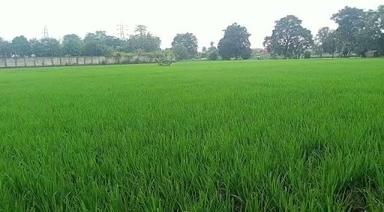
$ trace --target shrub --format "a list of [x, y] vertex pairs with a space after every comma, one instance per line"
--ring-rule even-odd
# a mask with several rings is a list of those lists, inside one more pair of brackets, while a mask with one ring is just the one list
[[156, 59], [157, 63], [161, 66], [170, 66], [175, 60], [175, 56], [173, 52], [174, 51], [169, 50], [165, 50], [160, 52], [159, 52]]
[[307, 59], [311, 58], [311, 52], [309, 51], [305, 51], [304, 54], [304, 58]]
[[217, 60], [219, 55], [218, 50], [215, 48], [211, 50], [208, 52], [208, 59], [211, 60]]

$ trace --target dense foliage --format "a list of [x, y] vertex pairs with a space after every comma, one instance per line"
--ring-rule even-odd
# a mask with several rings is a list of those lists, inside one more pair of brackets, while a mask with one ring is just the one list
[[138, 25], [135, 30], [136, 34], [132, 35], [127, 42], [125, 46], [122, 50], [124, 51], [124, 50], [128, 52], [136, 52], [140, 51], [147, 52], [152, 52], [159, 51], [161, 42], [160, 38], [152, 35], [151, 33], [147, 31], [147, 28], [143, 25]]
[[207, 58], [210, 60], [217, 60], [219, 57], [219, 52], [217, 48], [217, 47], [214, 46], [212, 41], [211, 46], [207, 51], [206, 54], [207, 54]]
[[319, 31], [316, 37], [316, 41], [315, 50], [318, 55], [321, 56], [324, 54], [328, 54], [334, 56], [337, 50], [338, 42], [338, 35], [336, 31], [332, 30], [328, 27], [324, 27], [319, 30]]
[[175, 55], [178, 60], [189, 59], [191, 59], [197, 56], [198, 50], [198, 43], [197, 39], [195, 35], [191, 33], [187, 33], [183, 34], [177, 34], [173, 40], [172, 45], [172, 50], [174, 51]]
[[321, 53], [327, 53], [332, 55], [337, 54], [341, 56], [350, 56], [352, 54], [365, 57], [368, 52], [374, 52], [375, 55], [384, 54], [384, 6], [380, 6], [377, 10], [372, 10], [366, 11], [357, 8], [345, 7], [337, 13], [332, 16], [332, 20], [339, 25], [335, 30], [331, 30], [328, 28], [322, 28], [317, 35], [317, 41], [315, 47], [321, 51]]
[[305, 50], [311, 48], [313, 42], [311, 32], [307, 29], [301, 26], [302, 21], [295, 16], [289, 15], [277, 21], [274, 29], [271, 36], [266, 37], [264, 43], [269, 52], [273, 55], [277, 55], [282, 56], [285, 58], [300, 58], [304, 54]]
[[68, 56], [78, 56], [82, 55], [83, 43], [82, 39], [78, 36], [74, 34], [68, 34], [63, 37], [62, 46], [63, 55]]
[[[264, 41], [265, 48], [273, 57], [292, 58], [301, 58], [310, 55], [342, 56], [346, 57], [354, 55], [363, 57], [371, 55], [375, 56], [384, 55], [384, 5], [380, 5], [376, 10], [365, 10], [357, 8], [345, 7], [330, 17], [337, 25], [336, 29], [322, 27], [314, 38], [309, 30], [303, 27], [300, 19], [292, 14], [278, 20], [271, 35], [267, 36]], [[61, 42], [53, 38], [33, 39], [29, 40], [23, 36], [18, 36], [9, 42], [0, 37], [0, 57], [28, 57], [33, 56], [44, 57], [67, 56], [107, 56], [124, 53], [159, 52], [161, 42], [160, 38], [150, 33], [145, 25], [137, 25], [134, 34], [130, 35], [128, 39], [121, 39], [107, 34], [103, 31], [88, 33], [83, 39], [74, 34], [65, 35]], [[250, 34], [245, 27], [234, 23], [226, 28], [224, 35], [216, 47], [212, 46], [208, 49], [204, 47], [201, 53], [198, 52], [198, 41], [195, 35], [191, 33], [177, 34], [172, 43], [172, 50], [178, 60], [198, 58], [205, 58], [210, 60], [223, 59], [248, 59], [252, 57], [251, 44], [249, 40]]]
[[277, 21], [271, 36], [265, 37], [264, 45], [271, 54], [288, 58], [298, 58], [302, 57], [304, 52], [310, 49], [319, 55], [327, 54], [332, 56], [337, 55], [346, 57], [347, 56], [356, 55], [365, 57], [371, 51], [375, 55], [384, 54], [384, 6], [380, 6], [377, 10], [371, 10], [367, 11], [357, 8], [345, 7], [330, 18], [339, 26], [334, 30], [327, 27], [321, 28], [316, 36], [315, 43], [312, 42], [312, 36], [310, 31], [301, 26], [301, 21], [296, 17], [291, 15]]
[[252, 51], [250, 47], [251, 45], [249, 38], [252, 35], [248, 33], [246, 27], [239, 25], [235, 23], [229, 26], [228, 26], [224, 32], [224, 37], [219, 41], [218, 48], [219, 53], [222, 58], [226, 60], [233, 58], [238, 59], [240, 58], [245, 59], [249, 59], [251, 55]]
[[57, 39], [51, 38], [34, 39], [28, 40], [26, 37], [22, 36], [15, 37], [11, 43], [0, 38], [0, 57], [28, 57], [32, 56], [41, 57], [72, 56], [109, 56], [119, 52], [133, 53], [134, 52], [156, 52], [160, 50], [161, 41], [159, 37], [154, 36], [146, 30], [146, 26], [140, 25], [137, 27], [136, 34], [130, 36], [129, 39], [120, 39], [114, 36], [107, 35], [105, 31], [97, 31], [93, 33], [88, 33], [83, 39], [75, 34], [69, 34], [64, 36], [61, 43]]

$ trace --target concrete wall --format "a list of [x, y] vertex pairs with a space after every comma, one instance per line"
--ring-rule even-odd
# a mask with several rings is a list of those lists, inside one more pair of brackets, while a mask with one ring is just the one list
[[152, 57], [144, 56], [140, 56], [135, 55], [135, 56], [110, 57], [60, 57], [46, 58], [40, 57], [18, 58], [0, 58], [0, 68], [6, 68], [27, 67], [63, 66], [82, 65], [89, 65], [122, 64], [147, 63], [155, 63], [156, 59]]

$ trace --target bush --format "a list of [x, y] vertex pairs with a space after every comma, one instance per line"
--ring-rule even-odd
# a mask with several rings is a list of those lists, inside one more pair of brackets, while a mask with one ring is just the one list
[[309, 51], [305, 51], [304, 54], [304, 58], [307, 59], [311, 58], [311, 52]]
[[166, 50], [159, 52], [156, 59], [157, 63], [161, 66], [170, 66], [175, 60], [175, 56], [173, 52], [174, 51], [169, 50]]
[[208, 60], [217, 60], [219, 57], [219, 53], [216, 48], [215, 49], [208, 52]]

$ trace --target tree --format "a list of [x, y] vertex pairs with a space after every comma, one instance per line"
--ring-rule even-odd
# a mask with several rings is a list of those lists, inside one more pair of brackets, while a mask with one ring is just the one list
[[219, 53], [222, 58], [227, 60], [232, 58], [236, 58], [249, 59], [251, 55], [252, 51], [250, 47], [251, 43], [250, 44], [249, 37], [252, 35], [248, 33], [247, 28], [235, 23], [229, 26], [228, 26], [226, 30], [225, 31], [224, 36], [220, 41], [218, 45], [218, 49]]
[[378, 15], [378, 23], [379, 25], [381, 33], [382, 31], [379, 41], [379, 53], [380, 51], [381, 55], [384, 55], [384, 5], [380, 5], [382, 6], [379, 6], [377, 11]]
[[147, 52], [152, 52], [159, 51], [161, 42], [160, 38], [152, 35], [149, 33], [145, 33], [147, 34], [138, 34], [131, 36], [127, 42], [127, 46], [126, 50], [130, 52], [138, 52], [142, 51]]
[[156, 60], [160, 66], [170, 66], [175, 60], [175, 56], [172, 50], [171, 49], [167, 49], [162, 51], [161, 51], [157, 53], [157, 57]]
[[83, 45], [83, 42], [80, 37], [74, 34], [68, 34], [63, 37], [62, 45], [63, 55], [72, 56], [80, 56], [81, 54], [82, 49]]
[[31, 51], [32, 55], [39, 57], [42, 57], [44, 54], [44, 48], [43, 44], [39, 41], [41, 40], [34, 39], [31, 39], [29, 42], [31, 47]]
[[301, 26], [302, 21], [293, 15], [289, 15], [277, 21], [274, 29], [271, 36], [265, 37], [264, 45], [271, 54], [275, 56], [277, 55], [286, 58], [299, 58], [303, 55], [305, 51], [311, 47], [313, 43], [311, 31]]
[[329, 54], [333, 57], [337, 49], [337, 36], [335, 31], [330, 29], [329, 27], [324, 27], [320, 29], [316, 37], [316, 45], [318, 48], [321, 57], [323, 53], [325, 53]]
[[29, 42], [26, 37], [22, 36], [18, 36], [18, 37], [13, 38], [11, 46], [13, 55], [22, 57], [26, 56], [30, 56], [31, 54], [31, 47]]
[[207, 58], [207, 51], [208, 51], [207, 47], [203, 46], [202, 49], [202, 51], [198, 53], [198, 57], [201, 58]]
[[0, 39], [0, 57], [7, 58], [5, 57], [10, 57], [12, 53], [11, 52], [11, 44], [7, 41], [6, 41], [1, 38]]
[[207, 53], [206, 53], [209, 60], [217, 60], [219, 56], [219, 54], [218, 49], [214, 46], [214, 42], [212, 42], [210, 43], [210, 47], [207, 51]]
[[144, 25], [137, 25], [135, 31], [137, 34], [142, 36], [146, 34], [147, 34], [147, 27]]
[[148, 52], [152, 52], [159, 51], [161, 42], [160, 38], [152, 35], [151, 33], [147, 31], [147, 27], [143, 25], [138, 25], [135, 30], [136, 34], [132, 35], [124, 45], [122, 42], [121, 46], [126, 46], [120, 50], [122, 50], [130, 52], [142, 52], [140, 51]]
[[352, 52], [356, 51], [359, 44], [359, 35], [360, 37], [366, 23], [366, 13], [362, 9], [347, 7], [344, 8], [337, 13], [333, 15], [331, 19], [335, 21], [338, 25], [337, 32], [339, 33], [341, 45], [341, 52], [343, 56], [349, 56]]
[[384, 30], [384, 5], [380, 5], [377, 10], [377, 11], [379, 18], [379, 24], [381, 29]]
[[108, 37], [105, 31], [97, 31], [94, 33], [88, 33], [84, 39], [84, 46], [83, 44], [82, 54], [88, 56], [106, 56], [111, 54], [112, 52], [112, 48], [107, 45], [107, 41]]
[[174, 38], [172, 44], [172, 48], [175, 54], [176, 58], [176, 59], [181, 60], [186, 59], [190, 59], [194, 58], [197, 54], [198, 52], [197, 47], [198, 49], [198, 43], [197, 39], [195, 35], [191, 33], [187, 33], [183, 34], [177, 34]]
[[127, 44], [126, 40], [123, 40], [114, 36], [109, 36], [107, 35], [105, 39], [105, 45], [109, 47], [112, 51], [117, 52], [122, 51], [126, 48]]
[[51, 38], [44, 38], [40, 40], [38, 40], [34, 39], [30, 41], [31, 49], [32, 54], [39, 57], [54, 57], [61, 56], [61, 48], [60, 43], [58, 40]]
[[365, 11], [361, 9], [356, 8], [346, 7], [341, 10], [337, 13], [332, 16], [332, 20], [334, 20], [338, 25], [337, 31], [339, 38], [339, 42], [341, 45], [340, 53], [341, 52], [343, 56], [348, 56], [353, 53], [365, 57], [367, 52], [372, 50], [376, 52], [381, 52], [381, 48], [382, 46], [384, 29], [383, 26], [384, 10], [384, 6], [379, 6], [377, 10], [373, 10]]
[[365, 20], [363, 28], [359, 30], [356, 36], [357, 41], [355, 45], [354, 52], [363, 57], [365, 57], [367, 52], [371, 50], [375, 51], [379, 51], [380, 49], [380, 40], [383, 34], [383, 33], [380, 27], [380, 19], [379, 14], [375, 11], [367, 11], [365, 16]]
[[44, 52], [43, 56], [50, 57], [56, 57], [61, 56], [61, 46], [59, 41], [53, 38], [44, 38], [39, 41], [41, 42], [43, 46]]

